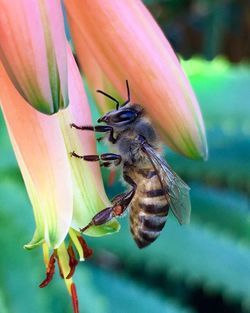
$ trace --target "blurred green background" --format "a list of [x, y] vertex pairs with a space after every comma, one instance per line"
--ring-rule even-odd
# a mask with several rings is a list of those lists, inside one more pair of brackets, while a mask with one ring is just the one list
[[[174, 218], [170, 217], [160, 237], [153, 245], [142, 251], [138, 249], [131, 238], [126, 217], [121, 220], [122, 228], [118, 234], [102, 238], [87, 238], [89, 244], [94, 250], [94, 256], [86, 262], [79, 265], [74, 277], [77, 286], [81, 313], [136, 313], [140, 311], [147, 313], [163, 312], [170, 313], [232, 313], [250, 312], [250, 100], [250, 6], [249, 1], [192, 1], [148, 0], [144, 1], [158, 21], [174, 47], [184, 61], [182, 63], [199, 100], [206, 125], [209, 148], [209, 160], [205, 162], [188, 160], [166, 149], [167, 159], [176, 172], [191, 186], [192, 216], [190, 225], [180, 227]], [[63, 282], [57, 273], [49, 286], [41, 290], [37, 285], [43, 280], [45, 272], [41, 248], [27, 253], [22, 247], [32, 237], [34, 226], [32, 211], [6, 131], [2, 116], [0, 116], [0, 245], [1, 249], [0, 266], [0, 313], [17, 313], [32, 312], [61, 313], [72, 312], [71, 303]], [[107, 186], [107, 191], [110, 197], [124, 189], [118, 181], [112, 188]], [[104, 177], [109, 176], [106, 170]]]

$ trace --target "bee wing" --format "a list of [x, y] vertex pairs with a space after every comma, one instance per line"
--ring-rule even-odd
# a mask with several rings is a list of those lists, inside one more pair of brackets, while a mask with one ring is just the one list
[[189, 193], [190, 189], [188, 185], [173, 171], [164, 159], [157, 155], [155, 151], [150, 145], [143, 141], [142, 145], [142, 149], [147, 155], [150, 160], [156, 171], [162, 186], [167, 189], [167, 193], [169, 196], [170, 207], [173, 213], [176, 217], [180, 224], [188, 224], [190, 220], [191, 206]]

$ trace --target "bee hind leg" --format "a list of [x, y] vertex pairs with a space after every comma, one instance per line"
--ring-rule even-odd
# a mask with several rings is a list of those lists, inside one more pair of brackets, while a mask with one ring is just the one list
[[86, 231], [89, 227], [102, 225], [106, 223], [112, 219], [112, 218], [120, 216], [125, 212], [133, 198], [135, 194], [137, 185], [136, 184], [130, 177], [124, 177], [127, 182], [132, 185], [132, 189], [129, 191], [122, 194], [116, 196], [112, 201], [113, 206], [104, 209], [98, 213], [93, 217], [91, 222], [86, 226], [79, 230], [82, 232]]

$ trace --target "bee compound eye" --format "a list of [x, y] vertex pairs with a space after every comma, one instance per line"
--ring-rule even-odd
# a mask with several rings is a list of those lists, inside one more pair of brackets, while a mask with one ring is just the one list
[[133, 110], [125, 110], [117, 114], [117, 116], [115, 118], [115, 122], [119, 123], [122, 122], [131, 122], [136, 119], [137, 115], [137, 113]]

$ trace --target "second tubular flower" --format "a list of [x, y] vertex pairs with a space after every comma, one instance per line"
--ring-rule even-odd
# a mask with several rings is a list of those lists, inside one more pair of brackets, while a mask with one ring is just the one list
[[84, 70], [87, 66], [82, 53], [84, 47], [78, 41], [84, 41], [100, 68], [125, 99], [126, 91], [123, 83], [128, 80], [131, 88], [132, 100], [143, 105], [159, 129], [165, 142], [175, 150], [191, 158], [207, 158], [207, 144], [203, 121], [197, 100], [176, 56], [166, 38], [146, 8], [140, 0], [118, 1], [108, 0], [104, 1], [100, 0], [93, 1], [89, 0], [78, 1], [74, 0], [65, 0], [72, 37], [75, 43], [76, 51]]
[[[77, 151], [80, 155], [96, 154], [96, 147], [94, 132], [82, 132], [70, 128], [70, 124], [73, 123], [80, 125], [92, 125], [92, 121], [91, 114], [80, 73], [78, 69], [69, 46], [67, 50], [68, 72], [69, 95], [70, 103], [68, 108], [58, 113], [65, 144], [68, 152]], [[110, 205], [109, 201], [104, 190], [99, 164], [97, 163], [86, 162], [69, 156], [69, 160], [72, 172], [72, 179], [74, 186], [74, 205], [72, 225], [74, 229], [79, 230], [82, 226], [87, 225], [92, 218], [97, 212]], [[101, 227], [94, 227], [85, 234], [98, 236], [118, 230], [119, 225], [115, 220]]]

